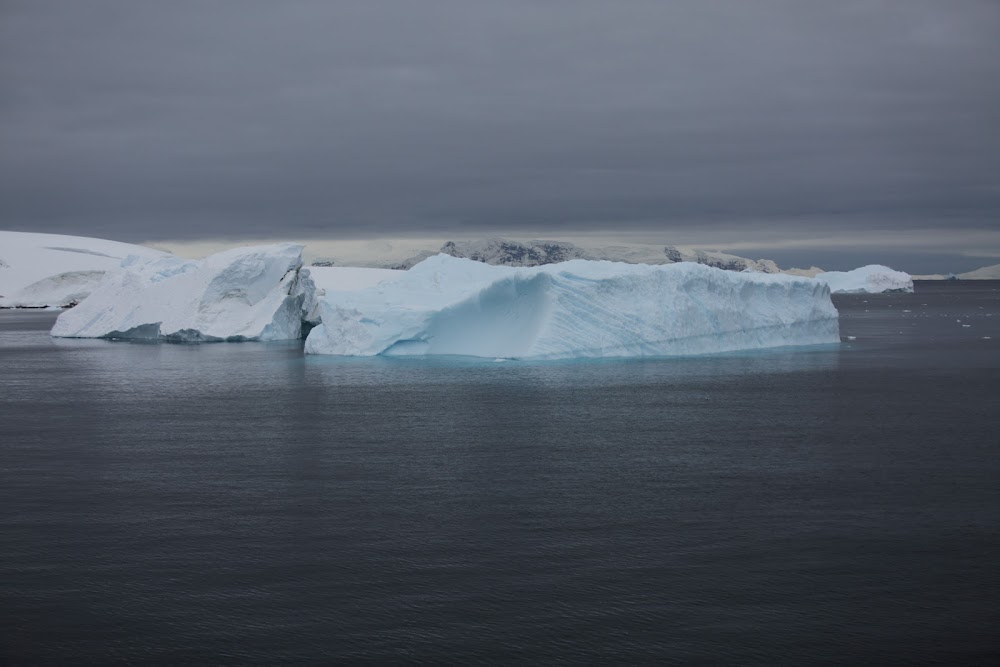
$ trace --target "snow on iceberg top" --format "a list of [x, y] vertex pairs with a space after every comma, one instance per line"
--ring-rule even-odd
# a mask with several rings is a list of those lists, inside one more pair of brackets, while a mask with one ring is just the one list
[[141, 246], [100, 239], [54, 234], [0, 231], [0, 307], [29, 307], [64, 306], [83, 299], [97, 286], [106, 271], [117, 269], [124, 258], [131, 255], [149, 258], [170, 257], [168, 253]]
[[343, 267], [334, 266], [330, 267], [311, 266], [302, 270], [308, 272], [315, 285], [316, 289], [321, 293], [328, 291], [354, 291], [376, 286], [382, 282], [395, 280], [403, 276], [404, 272], [400, 270], [377, 268]]
[[395, 280], [353, 292], [329, 292], [318, 303], [322, 323], [311, 331], [306, 342], [306, 353], [361, 356], [374, 355], [441, 354], [501, 358], [551, 358], [696, 354], [787, 345], [839, 342], [837, 315], [825, 283], [791, 276], [735, 273], [696, 264], [646, 265], [582, 260], [532, 267], [494, 266], [441, 254], [425, 260]]
[[816, 274], [815, 279], [829, 285], [832, 293], [871, 293], [894, 292], [913, 292], [913, 281], [911, 276], [905, 272], [897, 271], [882, 265], [869, 265], [845, 272], [831, 271]]
[[252, 340], [284, 340], [300, 338], [303, 310], [309, 308], [313, 290], [307, 276], [300, 280], [302, 245], [286, 243], [228, 250], [199, 261], [186, 260], [171, 256], [150, 259], [136, 256], [126, 257], [118, 271], [108, 273], [103, 281], [84, 302], [59, 316], [51, 333], [57, 337], [156, 339], [187, 341]]

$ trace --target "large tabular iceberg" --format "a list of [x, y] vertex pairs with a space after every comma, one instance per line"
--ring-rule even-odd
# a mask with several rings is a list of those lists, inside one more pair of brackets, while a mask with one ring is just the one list
[[119, 270], [108, 273], [85, 301], [60, 315], [51, 332], [56, 337], [135, 339], [189, 341], [289, 340], [301, 338], [304, 314], [314, 309], [312, 302], [315, 290], [307, 273], [300, 275], [302, 246], [292, 243], [231, 250], [213, 255], [199, 262], [168, 256], [153, 259], [131, 256], [123, 260]]
[[356, 356], [445, 354], [498, 358], [549, 359], [564, 358], [686, 355], [781, 346], [839, 342], [838, 320], [825, 283], [793, 276], [730, 272], [690, 263], [654, 266], [580, 260], [529, 268], [494, 266], [438, 254], [390, 281], [351, 292], [329, 291], [317, 301], [321, 323], [309, 333], [305, 346], [306, 353]]
[[834, 271], [817, 273], [814, 278], [829, 285], [831, 292], [838, 293], [871, 293], [894, 292], [913, 292], [913, 280], [909, 274], [880, 265], [869, 265], [845, 272]]

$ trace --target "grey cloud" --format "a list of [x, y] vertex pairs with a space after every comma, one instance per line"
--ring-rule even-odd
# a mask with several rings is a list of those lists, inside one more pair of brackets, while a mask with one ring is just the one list
[[520, 229], [577, 232], [628, 230], [662, 235], [668, 243], [672, 231], [722, 226], [800, 235], [861, 232], [874, 225], [912, 234], [948, 224], [960, 230], [995, 228], [1000, 207], [1000, 39], [1000, 4], [988, 0], [945, 3], [928, 0], [844, 1], [625, 2], [550, 0], [546, 2], [404, 1], [356, 2], [87, 2], [31, 0], [0, 6], [0, 227], [100, 235], [126, 240], [301, 234], [336, 236], [516, 233]]

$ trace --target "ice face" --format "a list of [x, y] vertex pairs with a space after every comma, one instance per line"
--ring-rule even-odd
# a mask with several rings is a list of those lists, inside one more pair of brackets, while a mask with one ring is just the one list
[[832, 293], [871, 293], [894, 292], [913, 292], [913, 280], [909, 274], [880, 265], [868, 265], [846, 272], [831, 271], [816, 274], [815, 279], [829, 285]]
[[435, 354], [534, 359], [687, 355], [791, 345], [839, 342], [837, 315], [825, 283], [798, 277], [729, 272], [691, 263], [654, 266], [580, 260], [529, 268], [493, 266], [440, 254], [426, 260], [391, 282], [351, 292], [329, 292], [319, 300], [318, 313], [322, 323], [311, 331], [304, 346], [307, 353], [357, 356]]
[[134, 256], [124, 259], [119, 270], [108, 273], [84, 302], [59, 316], [51, 333], [57, 337], [141, 339], [187, 341], [288, 340], [301, 338], [304, 308], [313, 291], [311, 284], [299, 276], [302, 246], [294, 244], [278, 244], [230, 250], [213, 255], [199, 262], [168, 256], [152, 259]]

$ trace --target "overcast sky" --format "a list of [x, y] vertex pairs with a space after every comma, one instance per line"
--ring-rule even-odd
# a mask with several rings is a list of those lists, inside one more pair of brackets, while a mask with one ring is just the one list
[[538, 236], [571, 239], [588, 235], [654, 242], [697, 244], [799, 264], [824, 262], [832, 269], [877, 257], [910, 257], [913, 272], [971, 268], [1000, 261], [1000, 2], [993, 0], [711, 0], [531, 0], [375, 0], [299, 2], [0, 0], [0, 228], [102, 236], [123, 241], [288, 238]]

